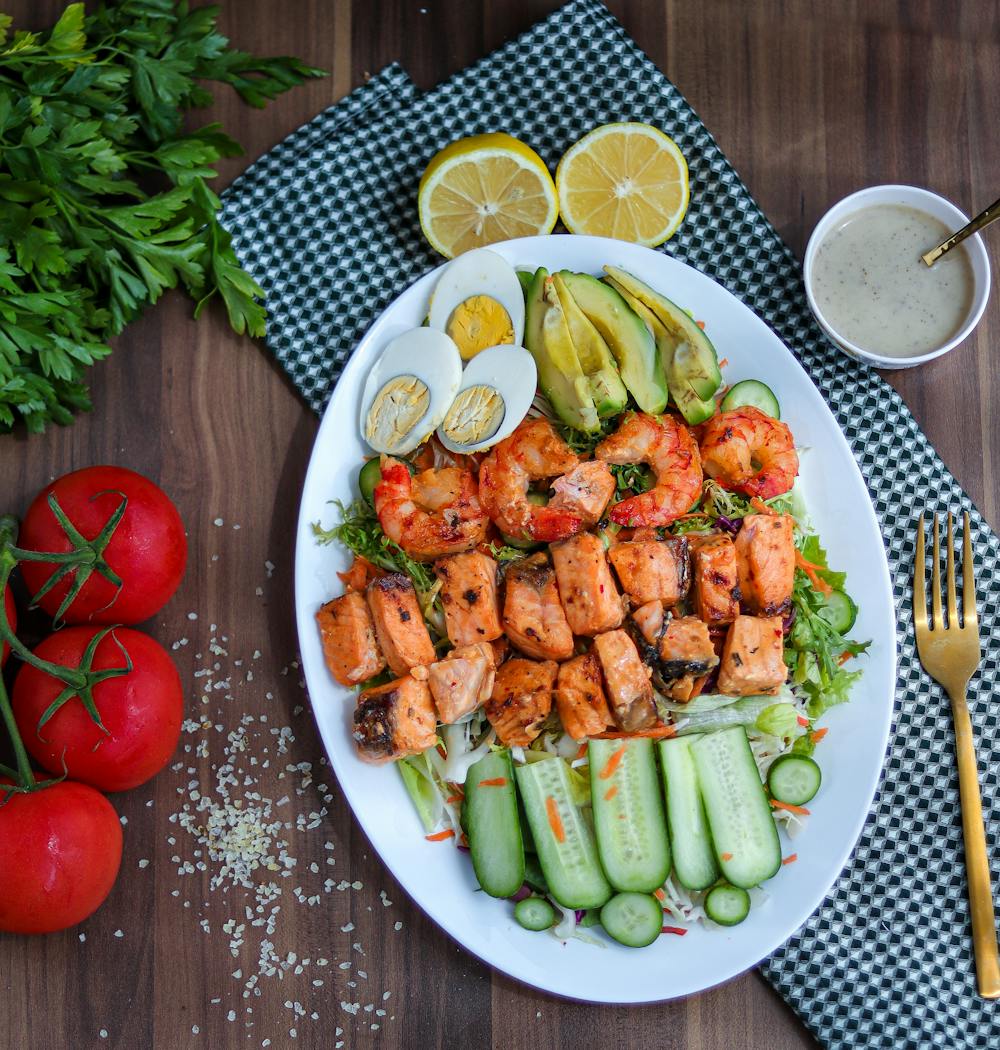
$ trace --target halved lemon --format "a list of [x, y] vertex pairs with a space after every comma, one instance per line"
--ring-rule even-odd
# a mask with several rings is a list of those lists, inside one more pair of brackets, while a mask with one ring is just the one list
[[604, 125], [589, 132], [565, 153], [557, 168], [556, 181], [561, 219], [571, 233], [611, 237], [653, 247], [669, 239], [683, 220], [689, 201], [688, 168], [682, 153], [674, 141], [660, 130], [646, 124], [630, 122]]
[[418, 197], [420, 223], [425, 236], [434, 249], [450, 259], [470, 249], [517, 237], [550, 233], [558, 216], [556, 188], [545, 164], [534, 150], [510, 135], [498, 132], [477, 135], [458, 140], [438, 152], [430, 161], [421, 179]]

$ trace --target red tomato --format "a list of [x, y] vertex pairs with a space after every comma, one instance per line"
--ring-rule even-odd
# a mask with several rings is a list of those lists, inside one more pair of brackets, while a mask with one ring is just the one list
[[47, 933], [73, 926], [92, 914], [106, 899], [116, 879], [122, 855], [122, 828], [115, 810], [104, 796], [89, 786], [68, 780], [28, 794], [13, 794], [0, 809], [0, 931], [17, 933]]
[[[4, 597], [4, 601], [7, 620], [12, 630], [16, 633], [17, 625], [17, 615], [12, 593], [9, 586], [5, 590]], [[11, 649], [5, 641], [0, 649], [0, 668], [5, 663]]]
[[[71, 697], [39, 731], [38, 720], [64, 687], [58, 679], [25, 663], [18, 672], [11, 698], [15, 716], [25, 746], [34, 759], [54, 774], [62, 774], [64, 761], [69, 776], [109, 792], [130, 789], [150, 779], [167, 763], [177, 746], [183, 714], [183, 693], [179, 675], [169, 655], [156, 641], [139, 631], [118, 627], [98, 644], [92, 666], [93, 671], [127, 666], [126, 659], [115, 639], [128, 651], [134, 669], [126, 675], [101, 682], [92, 688], [94, 701], [108, 734], [101, 733], [78, 697]], [[71, 668], [78, 668], [90, 640], [103, 629], [96, 627], [68, 627], [47, 638], [33, 652], [42, 659]]]
[[[69, 473], [43, 489], [27, 510], [19, 536], [19, 546], [32, 551], [67, 552], [74, 548], [47, 502], [51, 492], [70, 521], [85, 539], [95, 540], [120, 504], [122, 492], [128, 499], [127, 508], [104, 552], [107, 564], [122, 580], [121, 590], [94, 570], [63, 618], [67, 623], [140, 623], [157, 613], [175, 592], [183, 576], [187, 557], [187, 545], [183, 524], [174, 504], [156, 484], [131, 470], [112, 466], [97, 466]], [[45, 562], [21, 562], [21, 571], [31, 593], [36, 594], [56, 568]], [[39, 605], [53, 616], [70, 588], [71, 573], [44, 596]]]

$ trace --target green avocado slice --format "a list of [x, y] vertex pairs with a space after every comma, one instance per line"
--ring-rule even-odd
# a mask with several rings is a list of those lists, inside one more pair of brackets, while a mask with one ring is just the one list
[[640, 318], [617, 291], [593, 276], [562, 271], [560, 275], [576, 303], [607, 343], [616, 361], [625, 386], [643, 411], [655, 414], [662, 412], [666, 406], [668, 394], [666, 379], [653, 335]]

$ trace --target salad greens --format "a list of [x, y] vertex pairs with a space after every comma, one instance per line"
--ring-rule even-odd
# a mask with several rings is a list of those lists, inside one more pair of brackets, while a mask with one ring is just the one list
[[262, 288], [239, 266], [228, 232], [218, 223], [219, 199], [209, 187], [216, 161], [243, 151], [216, 123], [188, 131], [184, 126], [186, 111], [212, 103], [207, 81], [231, 86], [248, 104], [258, 107], [308, 78], [326, 75], [292, 57], [261, 58], [231, 48], [216, 28], [217, 6], [190, 8], [186, 0], [109, 0], [86, 16], [83, 3], [70, 3], [51, 30], [9, 34], [12, 17], [0, 14], [0, 431], [10, 430], [19, 419], [34, 433], [52, 422], [68, 425], [74, 412], [91, 408], [84, 377], [87, 367], [111, 354], [108, 341], [168, 289], [182, 285], [194, 300], [196, 317], [214, 295], [221, 296], [234, 331], [262, 337], [266, 328]]

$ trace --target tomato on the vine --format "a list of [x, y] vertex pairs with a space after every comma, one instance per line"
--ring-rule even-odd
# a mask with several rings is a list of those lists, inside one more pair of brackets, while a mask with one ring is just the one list
[[110, 802], [91, 786], [66, 780], [28, 793], [14, 793], [4, 802], [4, 785], [11, 781], [0, 779], [0, 930], [15, 933], [47, 933], [67, 928], [87, 918], [104, 902], [116, 880], [122, 854], [122, 828], [118, 817]]
[[[136, 624], [156, 614], [175, 592], [183, 576], [187, 557], [187, 543], [181, 519], [172, 501], [156, 484], [134, 471], [114, 466], [96, 466], [72, 472], [50, 484], [36, 497], [24, 517], [18, 545], [26, 551], [68, 553], [76, 546], [49, 501], [52, 496], [73, 529], [86, 541], [97, 540], [126, 499], [127, 504], [104, 549], [102, 557], [60, 619], [68, 623]], [[78, 575], [91, 567], [74, 566], [38, 602], [45, 611], [55, 617]], [[53, 562], [22, 560], [20, 569], [31, 593], [35, 596], [61, 567]], [[105, 576], [105, 572], [120, 579], [120, 585]]]
[[[15, 633], [17, 628], [17, 620], [16, 609], [12, 593], [8, 585], [4, 594], [4, 605], [8, 624]], [[9, 654], [10, 646], [4, 641], [0, 646], [0, 668], [4, 665]]]
[[[70, 696], [41, 727], [42, 717], [66, 686], [48, 673], [25, 663], [18, 672], [11, 699], [18, 728], [29, 754], [46, 769], [57, 775], [63, 773], [108, 792], [126, 790], [144, 783], [162, 769], [176, 749], [183, 717], [183, 693], [180, 677], [167, 651], [149, 636], [128, 628], [114, 628], [97, 643], [89, 670], [96, 672], [133, 665], [130, 672], [98, 682], [91, 689], [92, 700], [106, 732], [93, 720], [80, 696]], [[90, 643], [105, 628], [80, 626], [66, 628], [45, 639], [33, 652], [38, 658], [69, 668], [80, 668]]]

